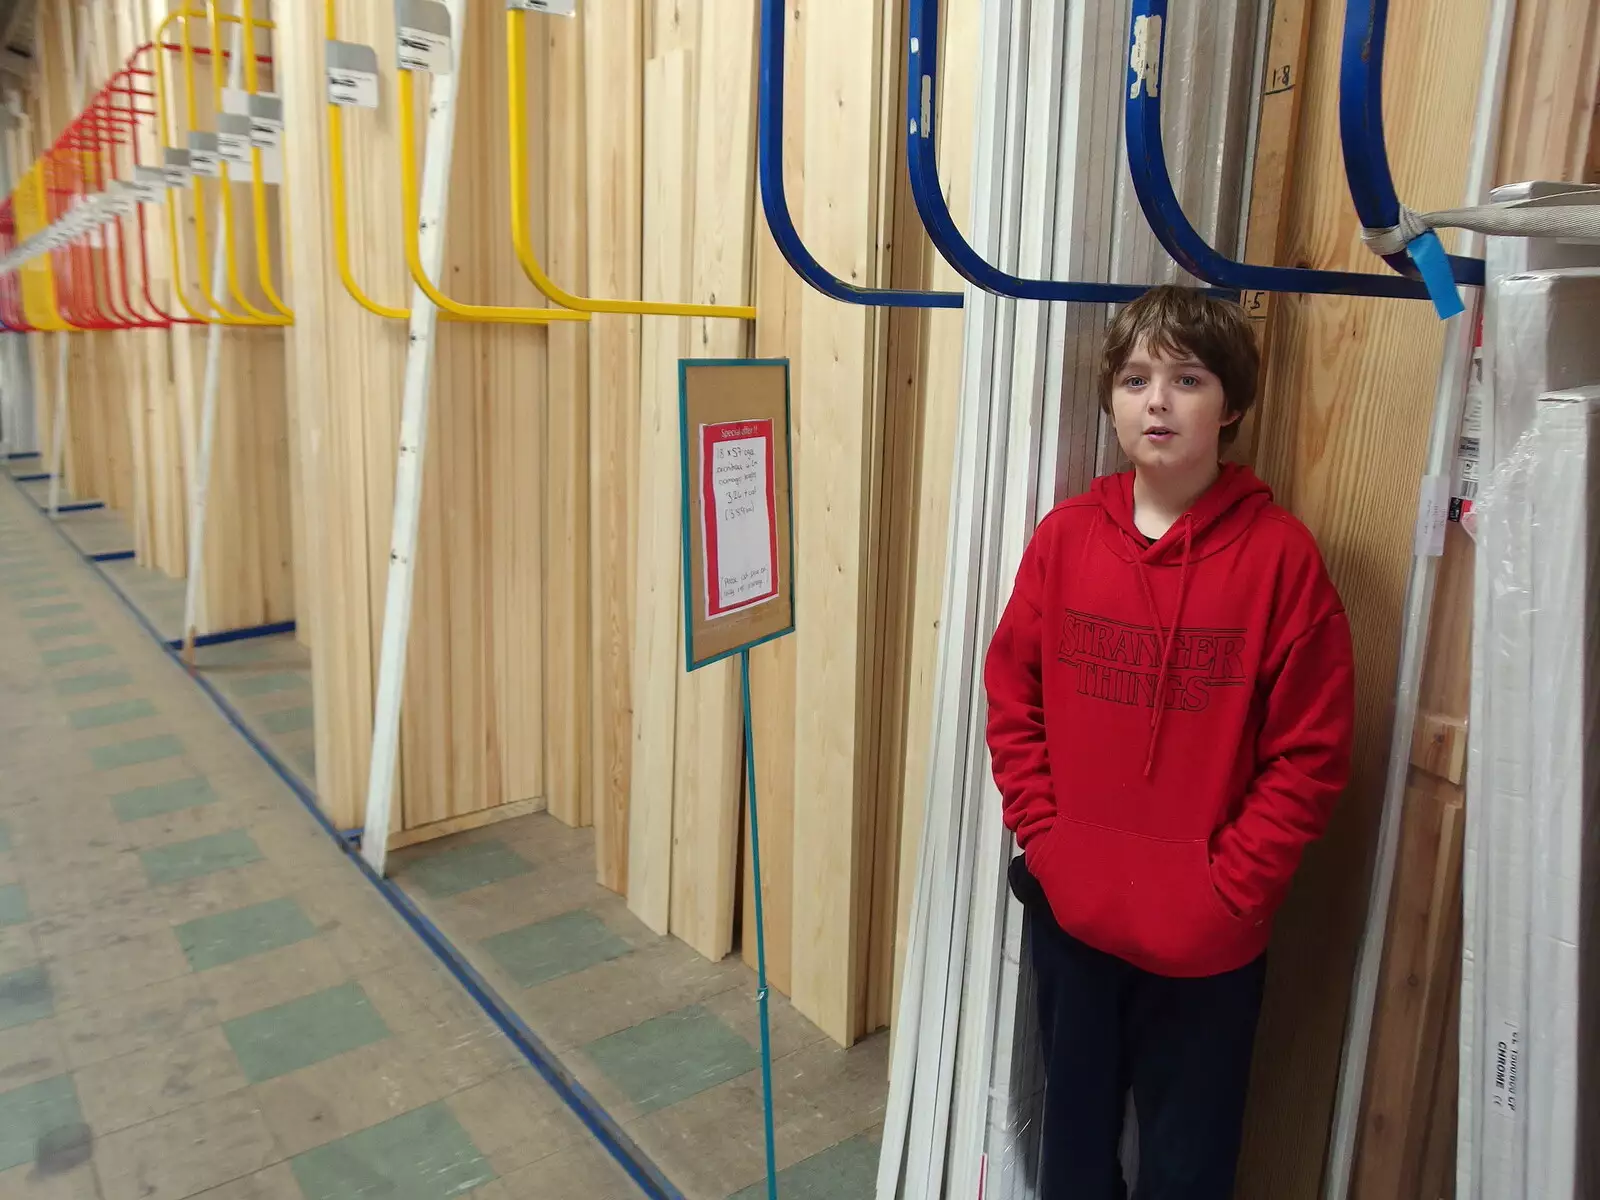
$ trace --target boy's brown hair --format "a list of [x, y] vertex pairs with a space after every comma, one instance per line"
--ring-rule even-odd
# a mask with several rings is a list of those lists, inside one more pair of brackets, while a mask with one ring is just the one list
[[[1256, 337], [1241, 306], [1193, 288], [1166, 285], [1155, 287], [1117, 312], [1108, 328], [1101, 361], [1099, 385], [1101, 409], [1109, 415], [1115, 380], [1142, 341], [1155, 351], [1170, 355], [1191, 355], [1218, 377], [1223, 390], [1227, 414], [1242, 417], [1256, 401], [1260, 360]], [[1225, 445], [1235, 438], [1240, 422], [1236, 420], [1221, 430], [1220, 441]]]

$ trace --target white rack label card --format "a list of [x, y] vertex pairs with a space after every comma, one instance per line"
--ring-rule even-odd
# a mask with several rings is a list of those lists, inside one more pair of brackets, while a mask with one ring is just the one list
[[372, 46], [329, 40], [326, 44], [326, 70], [327, 98], [330, 103], [344, 107], [356, 107], [374, 109], [379, 108], [379, 79], [376, 53]]
[[220, 176], [220, 163], [219, 140], [216, 134], [194, 131], [189, 134], [188, 166], [191, 174], [209, 178], [216, 178]]
[[277, 149], [281, 144], [284, 123], [281, 97], [272, 93], [257, 93], [249, 96], [247, 114], [250, 125], [250, 136], [252, 144], [263, 149]]
[[535, 12], [575, 18], [577, 10], [577, 0], [507, 0], [507, 9]]
[[702, 425], [699, 430], [707, 619], [715, 619], [777, 597], [776, 495], [773, 468], [773, 427], [770, 419]]
[[791, 496], [788, 365], [786, 360], [735, 360], [683, 360], [680, 364], [680, 413], [684, 607], [686, 668], [691, 671], [794, 631], [793, 514]]
[[134, 169], [133, 191], [139, 201], [145, 203], [160, 203], [168, 184], [168, 175], [160, 168], [137, 166]]
[[225, 86], [223, 90], [223, 101], [222, 110], [225, 114], [242, 116], [247, 115], [250, 93], [244, 89], [229, 86]]
[[164, 152], [164, 166], [161, 168], [168, 188], [178, 188], [186, 185], [191, 174], [191, 156], [188, 150], [170, 147], [165, 147]]
[[224, 113], [218, 115], [216, 140], [219, 157], [231, 166], [248, 166], [251, 161], [251, 138], [249, 117], [242, 114]]
[[435, 75], [449, 75], [452, 69], [451, 24], [449, 10], [435, 0], [396, 0], [398, 62], [401, 70], [426, 71]]

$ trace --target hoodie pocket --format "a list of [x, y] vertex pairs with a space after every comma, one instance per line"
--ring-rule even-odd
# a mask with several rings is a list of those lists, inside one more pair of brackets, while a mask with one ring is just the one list
[[1154, 973], [1182, 977], [1216, 974], [1242, 966], [1264, 951], [1270, 930], [1234, 916], [1212, 885], [1207, 841], [1161, 840], [1059, 817], [1055, 826], [1027, 859], [1061, 928], [1085, 943]]

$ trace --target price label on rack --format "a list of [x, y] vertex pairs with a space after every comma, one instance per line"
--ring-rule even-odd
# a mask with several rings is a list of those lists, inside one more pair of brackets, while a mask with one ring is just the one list
[[575, 17], [577, 9], [577, 0], [507, 0], [507, 9], [512, 10], [528, 11], [568, 17]]
[[183, 149], [168, 147], [164, 149], [164, 164], [161, 170], [168, 188], [179, 188], [186, 185], [191, 174], [191, 164], [189, 151]]
[[271, 93], [257, 93], [249, 97], [247, 114], [250, 124], [250, 136], [252, 144], [265, 150], [278, 148], [281, 144], [284, 123], [281, 97]]
[[330, 103], [344, 107], [356, 107], [374, 109], [379, 107], [378, 71], [376, 54], [372, 47], [366, 45], [329, 40], [326, 44], [326, 70], [327, 98]]
[[220, 154], [217, 134], [201, 132], [191, 132], [189, 136], [188, 163], [190, 174], [215, 179], [220, 176]]
[[449, 10], [435, 0], [397, 0], [397, 50], [399, 66], [402, 70], [425, 71], [435, 75], [449, 75], [452, 69], [451, 25]]
[[224, 113], [218, 115], [216, 141], [220, 158], [231, 166], [247, 166], [251, 161], [250, 149], [251, 145], [249, 117], [242, 114]]
[[137, 165], [134, 169], [134, 178], [131, 189], [140, 203], [160, 203], [168, 184], [168, 177], [164, 169]]

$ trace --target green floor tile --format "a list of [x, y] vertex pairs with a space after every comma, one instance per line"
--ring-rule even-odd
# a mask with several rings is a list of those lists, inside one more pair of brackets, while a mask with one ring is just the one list
[[82, 620], [78, 621], [63, 622], [35, 627], [31, 631], [31, 636], [36, 643], [50, 642], [96, 632], [96, 626], [93, 621]]
[[223, 1029], [248, 1079], [257, 1084], [389, 1037], [390, 1031], [358, 983], [351, 982], [223, 1023]]
[[702, 1007], [696, 1005], [652, 1019], [586, 1045], [585, 1052], [641, 1112], [650, 1112], [675, 1104], [688, 1097], [759, 1068], [759, 1058], [750, 1044]]
[[0, 1030], [16, 1027], [50, 1016], [53, 1012], [53, 992], [43, 964], [26, 968], [0, 976]]
[[202, 971], [316, 936], [317, 929], [295, 900], [286, 897], [189, 921], [174, 928], [180, 943], [194, 971]]
[[386, 1200], [434, 1200], [461, 1195], [494, 1179], [495, 1173], [448, 1107], [439, 1101], [292, 1158], [291, 1167], [306, 1200], [351, 1200], [358, 1197], [382, 1197]]
[[119, 820], [125, 822], [137, 820], [212, 803], [218, 798], [206, 778], [197, 776], [172, 782], [131, 789], [113, 795], [110, 799]]
[[263, 856], [246, 830], [238, 829], [144, 850], [140, 856], [147, 875], [153, 885], [172, 883], [250, 864], [261, 860]]
[[54, 686], [56, 692], [61, 695], [78, 695], [125, 685], [131, 682], [131, 676], [125, 671], [115, 670], [96, 672], [64, 678], [55, 681]]
[[109, 656], [113, 653], [111, 647], [102, 643], [88, 643], [82, 645], [59, 647], [43, 650], [40, 655], [44, 666], [52, 667], [101, 658]]
[[163, 734], [90, 748], [90, 757], [97, 770], [108, 770], [180, 756], [183, 752], [183, 744], [177, 736]]
[[300, 674], [280, 673], [270, 673], [251, 676], [242, 676], [227, 683], [227, 689], [240, 696], [251, 697], [305, 688], [308, 684], [306, 678]]
[[595, 914], [586, 910], [578, 910], [503, 933], [485, 940], [482, 946], [520, 986], [531, 987], [629, 953], [630, 946], [620, 938]]
[[[832, 1146], [778, 1173], [778, 1194], [786, 1200], [870, 1200], [875, 1195], [880, 1143], [878, 1137], [863, 1134]], [[729, 1200], [765, 1200], [769, 1191], [764, 1180], [735, 1194]]]
[[24, 891], [21, 885], [0, 885], [0, 927], [21, 924], [29, 920], [30, 915]]
[[6, 1092], [0, 1092], [0, 1173], [35, 1161], [41, 1143], [60, 1142], [64, 1133], [69, 1138], [82, 1130], [83, 1120], [72, 1076], [61, 1075]]
[[78, 613], [82, 611], [82, 605], [77, 602], [57, 602], [30, 606], [21, 610], [21, 616], [28, 619], [41, 619]]
[[70, 713], [70, 720], [74, 728], [82, 730], [118, 724], [155, 715], [157, 711], [154, 705], [148, 700], [140, 698], [129, 700], [112, 702], [77, 710]]
[[405, 877], [434, 897], [446, 897], [520, 875], [532, 869], [528, 862], [498, 839], [441, 848], [407, 863], [404, 868]]
[[309, 705], [266, 713], [261, 717], [262, 723], [267, 730], [275, 734], [284, 734], [311, 729], [313, 725], [313, 710]]

